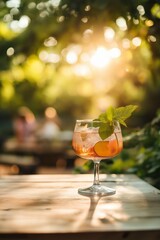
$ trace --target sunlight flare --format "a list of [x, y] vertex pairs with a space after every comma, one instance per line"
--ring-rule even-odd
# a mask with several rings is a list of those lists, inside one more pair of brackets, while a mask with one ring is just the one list
[[92, 56], [90, 61], [92, 65], [96, 67], [97, 68], [103, 68], [107, 66], [110, 61], [110, 55], [108, 51], [108, 50], [103, 47], [98, 47], [94, 54]]

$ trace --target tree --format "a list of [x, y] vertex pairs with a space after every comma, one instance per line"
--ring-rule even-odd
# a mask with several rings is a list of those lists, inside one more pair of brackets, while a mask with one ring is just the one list
[[75, 118], [84, 115], [95, 115], [97, 112], [102, 111], [110, 104], [117, 105], [122, 105], [130, 103], [135, 103], [140, 105], [140, 111], [133, 123], [142, 125], [153, 117], [160, 106], [159, 95], [160, 83], [159, 79], [160, 59], [160, 49], [159, 45], [160, 35], [160, 5], [158, 0], [136, 0], [125, 1], [115, 0], [114, 3], [110, 0], [79, 0], [75, 1], [67, 0], [26, 1], [28, 0], [14, 1], [9, 0], [0, 2], [1, 11], [0, 16], [0, 106], [3, 110], [12, 107], [14, 111], [21, 105], [27, 105], [32, 108], [35, 112], [39, 113], [48, 105], [54, 105], [59, 111], [62, 116], [66, 116], [69, 112], [71, 118]]

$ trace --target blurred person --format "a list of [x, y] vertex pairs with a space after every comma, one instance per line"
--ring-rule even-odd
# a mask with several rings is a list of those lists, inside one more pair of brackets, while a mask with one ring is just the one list
[[61, 130], [60, 129], [60, 120], [57, 114], [57, 113], [56, 109], [51, 107], [47, 107], [45, 110], [44, 114], [45, 116], [44, 122], [42, 124], [39, 128], [37, 132], [37, 136], [41, 139], [47, 140], [51, 140], [56, 138], [58, 137]]
[[17, 115], [14, 120], [13, 123], [13, 127], [16, 138], [18, 142], [24, 142], [32, 139], [35, 129], [36, 122], [35, 121], [35, 117], [33, 113], [28, 107], [24, 106], [19, 108]]

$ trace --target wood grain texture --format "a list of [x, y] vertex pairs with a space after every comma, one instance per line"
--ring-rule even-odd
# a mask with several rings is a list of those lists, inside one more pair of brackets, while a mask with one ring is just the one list
[[93, 180], [93, 175], [71, 175], [39, 175], [5, 176], [0, 176], [0, 239], [59, 239], [57, 240], [66, 239], [104, 239], [104, 236], [110, 236], [110, 239], [135, 239], [136, 235], [145, 237], [145, 239], [160, 239], [160, 191], [140, 179], [134, 175], [100, 175], [101, 182], [105, 185], [116, 189], [116, 194], [111, 196], [103, 197], [87, 197], [79, 195], [77, 191], [78, 187], [86, 187], [91, 185]]

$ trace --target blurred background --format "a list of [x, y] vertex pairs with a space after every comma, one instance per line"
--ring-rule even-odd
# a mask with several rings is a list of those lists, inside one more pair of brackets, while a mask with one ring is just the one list
[[[126, 148], [116, 161], [110, 165], [106, 164], [103, 170], [113, 172], [133, 172], [149, 180], [156, 186], [160, 185], [159, 175], [160, 167], [160, 134], [159, 130], [160, 124], [159, 118], [160, 96], [160, 2], [156, 0], [142, 0], [136, 1], [112, 0], [75, 0], [51, 0], [37, 1], [27, 0], [10, 0], [6, 1], [0, 0], [0, 148], [1, 154], [0, 163], [12, 163], [12, 173], [20, 172], [13, 157], [18, 156], [37, 157], [41, 164], [52, 161], [53, 157], [60, 160], [56, 164], [61, 167], [66, 168], [75, 158], [71, 148], [71, 141], [75, 120], [79, 118], [94, 118], [111, 105], [115, 107], [131, 104], [135, 104], [139, 106], [135, 114], [128, 122], [129, 128], [124, 131]], [[31, 161], [33, 169], [26, 170], [31, 173], [37, 164], [33, 159], [25, 160]], [[55, 143], [47, 151], [43, 144], [48, 145]], [[82, 166], [78, 167], [78, 171], [83, 171]], [[84, 169], [90, 169], [89, 164]], [[61, 152], [66, 153], [61, 156]]]

